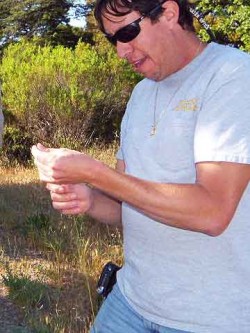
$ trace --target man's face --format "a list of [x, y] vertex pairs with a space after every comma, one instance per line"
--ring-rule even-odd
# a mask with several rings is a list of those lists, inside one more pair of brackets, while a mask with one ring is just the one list
[[[132, 40], [126, 43], [118, 41], [116, 45], [118, 56], [127, 60], [133, 67], [135, 71], [152, 80], [158, 81], [163, 79], [172, 73], [172, 65], [170, 60], [172, 59], [171, 52], [174, 49], [170, 42], [174, 40], [173, 36], [172, 29], [168, 29], [168, 24], [166, 19], [164, 19], [164, 12], [156, 23], [152, 23], [149, 18], [145, 18], [139, 23], [140, 27], [140, 33]], [[141, 17], [141, 15], [137, 12], [133, 11], [127, 15], [119, 17], [108, 15], [109, 20], [103, 16], [103, 22], [106, 34], [113, 35], [120, 29]]]

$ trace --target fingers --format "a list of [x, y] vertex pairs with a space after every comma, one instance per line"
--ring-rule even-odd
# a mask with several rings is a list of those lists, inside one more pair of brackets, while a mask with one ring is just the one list
[[[88, 182], [87, 178], [91, 175], [91, 164], [94, 160], [80, 152], [63, 148], [47, 148], [40, 144], [36, 144], [38, 145], [32, 147], [31, 151], [33, 155], [34, 159], [34, 163], [36, 164], [38, 171], [40, 180], [47, 183], [65, 184], [66, 183], [77, 183], [83, 181]], [[86, 166], [86, 172], [82, 172], [85, 170], [82, 165]]]
[[52, 201], [53, 208], [59, 211], [64, 214], [79, 214], [81, 211], [80, 207], [79, 200], [77, 200], [77, 194], [71, 191], [70, 190], [71, 186], [63, 185], [47, 184], [46, 188], [50, 189], [50, 194]]
[[[31, 148], [31, 150], [34, 157], [34, 161], [38, 169], [40, 180], [46, 183], [46, 187], [50, 192], [53, 207], [57, 210], [64, 214], [71, 214], [69, 215], [84, 213], [88, 210], [91, 204], [91, 199], [90, 190], [85, 184], [73, 184], [76, 179], [70, 180], [71, 176], [75, 174], [70, 168], [71, 163], [68, 163], [69, 167], [68, 174], [65, 170], [66, 163], [69, 159], [69, 162], [78, 155], [83, 156], [83, 154], [79, 152], [71, 151], [64, 149], [58, 149], [48, 148], [39, 143]], [[68, 185], [67, 182], [71, 182]]]
[[68, 200], [64, 197], [60, 197], [59, 200], [53, 198], [53, 195], [52, 197], [52, 202], [53, 208], [59, 211], [63, 214], [71, 215], [80, 214], [84, 214], [87, 210], [89, 207], [89, 206], [88, 202], [80, 201], [78, 199], [66, 201]]
[[77, 195], [74, 193], [65, 193], [67, 194], [58, 193], [51, 191], [50, 194], [51, 194], [51, 198], [53, 202], [65, 202], [72, 201], [77, 199]]
[[47, 148], [41, 144], [37, 144], [32, 147], [31, 151], [34, 158], [34, 162], [38, 170], [40, 181], [47, 183], [58, 183], [56, 184], [64, 183], [68, 181], [71, 183], [74, 181], [70, 181], [70, 177], [72, 173], [70, 169], [71, 167], [71, 163], [66, 164], [67, 160], [71, 160], [70, 156], [75, 154], [64, 148]]
[[49, 152], [51, 150], [40, 143], [38, 143], [36, 147], [37, 147], [38, 150], [43, 151]]
[[50, 192], [53, 207], [57, 210], [64, 214], [70, 215], [81, 214], [85, 213], [89, 209], [91, 202], [91, 190], [84, 184], [65, 184], [61, 185], [53, 184], [47, 184], [46, 187]]
[[79, 205], [77, 201], [52, 201], [52, 206], [53, 204], [54, 209], [61, 211], [67, 210], [66, 211], [74, 210], [79, 208]]
[[84, 212], [82, 209], [82, 208], [77, 201], [71, 201], [69, 202], [52, 202], [53, 208], [59, 211], [60, 211], [60, 213], [67, 215], [72, 215], [83, 214]]
[[46, 188], [50, 191], [51, 191], [55, 193], [64, 194], [71, 192], [73, 192], [74, 188], [72, 184], [62, 184], [60, 185], [52, 183], [47, 183]]
[[53, 202], [67, 202], [72, 201], [77, 199], [77, 194], [75, 191], [75, 187], [71, 184], [66, 184], [60, 185], [48, 183], [46, 186], [46, 187], [50, 192], [51, 198]]

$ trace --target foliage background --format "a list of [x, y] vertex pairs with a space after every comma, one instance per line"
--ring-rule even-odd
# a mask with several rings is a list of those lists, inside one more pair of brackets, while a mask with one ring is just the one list
[[[218, 42], [225, 44], [230, 44], [243, 50], [249, 52], [250, 50], [250, 0], [202, 0], [200, 1], [195, 1], [197, 8], [202, 12], [207, 23], [209, 23], [215, 35]], [[200, 31], [200, 35], [205, 39], [207, 39], [204, 29]]]
[[23, 41], [9, 46], [4, 53], [0, 70], [2, 85], [3, 99], [7, 126], [17, 126], [25, 133], [31, 137], [31, 142], [40, 141], [55, 146], [75, 145], [75, 148], [82, 148], [90, 142], [100, 140], [106, 143], [114, 140], [118, 134], [120, 120], [124, 111], [127, 98], [130, 91], [138, 79], [136, 75], [132, 75], [127, 64], [120, 62], [114, 54], [114, 50], [102, 45], [102, 41], [97, 42], [95, 47], [80, 41], [76, 47], [72, 49], [61, 46], [39, 46], [33, 42]]
[[[115, 52], [98, 32], [92, 15], [93, 1], [89, 0], [80, 5], [78, 1], [62, 0], [27, 0], [23, 1], [3, 0], [0, 4], [0, 46], [2, 50], [2, 60], [0, 66], [0, 77], [2, 84], [3, 103], [5, 119], [4, 149], [3, 154], [8, 162], [16, 161], [26, 163], [30, 158], [30, 145], [39, 141], [52, 146], [65, 146], [76, 149], [83, 149], [88, 145], [97, 143], [104, 144], [109, 143], [118, 138], [120, 122], [125, 109], [128, 98], [134, 85], [141, 79], [139, 75], [134, 74], [126, 63], [117, 59]], [[190, 5], [199, 10], [200, 18], [204, 18], [209, 25], [219, 43], [228, 44], [250, 52], [250, 0], [190, 0]], [[74, 9], [75, 16], [85, 16], [87, 25], [83, 28], [75, 28], [70, 26], [68, 13], [69, 9]], [[201, 24], [195, 18], [195, 25], [197, 32], [202, 40], [209, 42], [211, 38]]]

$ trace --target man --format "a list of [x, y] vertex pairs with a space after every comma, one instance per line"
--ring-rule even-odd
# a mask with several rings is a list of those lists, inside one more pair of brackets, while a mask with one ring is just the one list
[[33, 154], [42, 180], [48, 184], [54, 207], [65, 214], [88, 214], [104, 223], [123, 225], [125, 262], [117, 277], [117, 283], [99, 311], [91, 332], [104, 333], [184, 332], [207, 333], [250, 333], [250, 271], [249, 264], [250, 242], [250, 186], [250, 97], [248, 89], [250, 82], [250, 57], [241, 51], [212, 43], [208, 45], [201, 43], [194, 33], [186, 1], [166, 1], [160, 4], [157, 0], [97, 0], [95, 14], [101, 29], [112, 43], [116, 45], [118, 55], [131, 63], [133, 67], [145, 77], [134, 89], [122, 122], [121, 135], [121, 145], [117, 155], [117, 166], [114, 170], [85, 154], [64, 149], [48, 149], [40, 145], [33, 147]]

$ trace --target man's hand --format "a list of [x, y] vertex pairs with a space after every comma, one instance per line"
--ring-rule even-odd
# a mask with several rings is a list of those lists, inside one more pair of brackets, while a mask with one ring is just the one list
[[87, 185], [83, 184], [66, 184], [62, 185], [52, 184], [47, 184], [46, 188], [50, 191], [51, 198], [53, 207], [57, 210], [64, 214], [72, 215], [79, 214], [83, 214], [87, 212], [90, 208], [92, 204], [92, 191]]
[[101, 163], [95, 160], [89, 156], [84, 154], [77, 151], [67, 149], [63, 148], [56, 149], [52, 148], [47, 148], [40, 144], [32, 147], [32, 153], [34, 157], [34, 161], [38, 169], [40, 180], [49, 183], [59, 184], [74, 183], [80, 183], [84, 182], [87, 183], [91, 182], [92, 177], [94, 168]]

